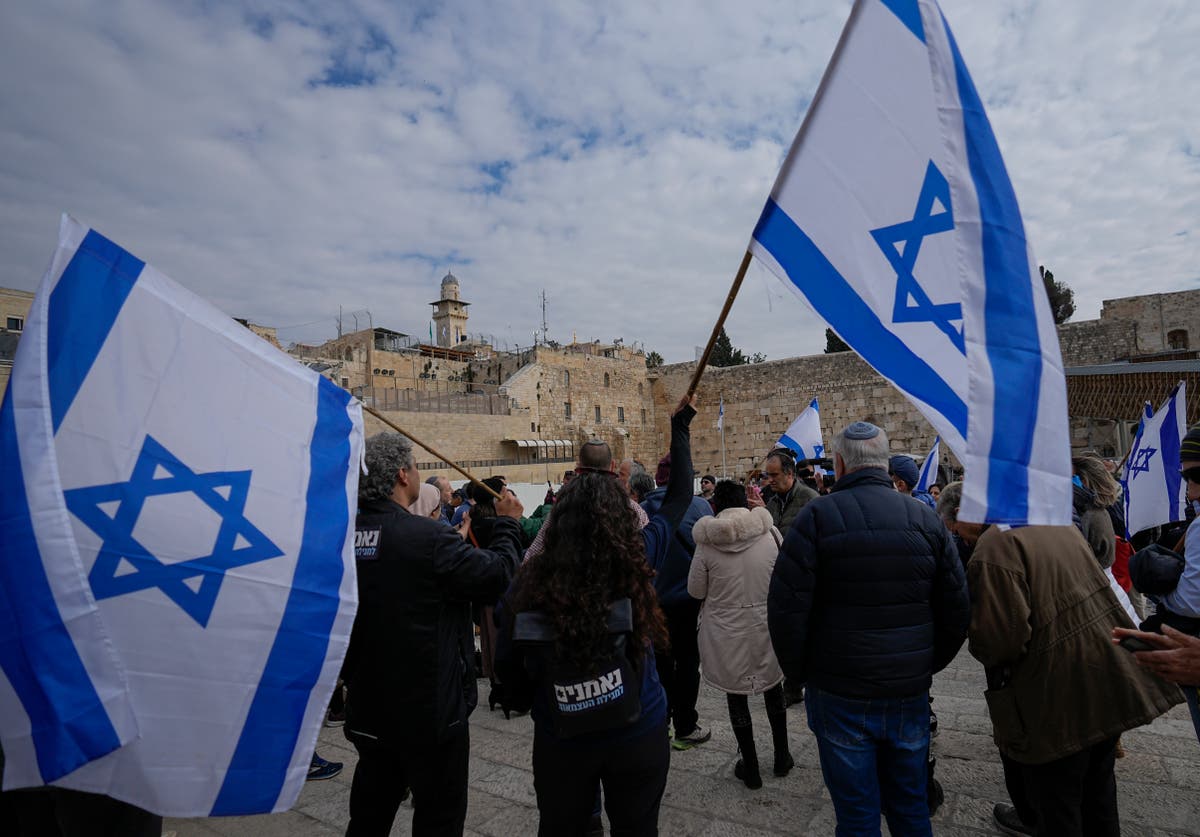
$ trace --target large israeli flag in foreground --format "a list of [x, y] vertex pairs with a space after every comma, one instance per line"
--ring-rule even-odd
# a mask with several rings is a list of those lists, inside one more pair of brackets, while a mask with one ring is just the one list
[[1016, 524], [1070, 524], [1071, 518], [1070, 454], [1064, 377], [1054, 324], [1041, 280], [1027, 245], [1017, 202], [979, 96], [937, 4], [932, 0], [858, 0], [753, 234], [750, 251], [814, 307], [846, 343], [914, 402], [966, 467], [961, 519]]
[[798, 460], [819, 459], [824, 457], [824, 448], [821, 432], [818, 401], [815, 397], [811, 402], [792, 423], [776, 444], [776, 448], [787, 448], [795, 452]]
[[931, 485], [938, 481], [938, 465], [940, 461], [940, 437], [935, 437], [934, 443], [929, 453], [923, 462], [920, 472], [918, 481], [913, 492], [923, 492], [928, 493]]
[[299, 793], [346, 647], [356, 605], [352, 535], [362, 440], [361, 409], [348, 395], [102, 236], [64, 217], [58, 247], [30, 311], [0, 416], [0, 735], [5, 756], [4, 789], [48, 784], [105, 794], [167, 816], [253, 813], [287, 809]]
[[1184, 520], [1186, 501], [1186, 484], [1180, 469], [1180, 447], [1186, 432], [1186, 385], [1181, 381], [1156, 413], [1148, 402], [1121, 476], [1125, 502], [1126, 538], [1149, 527]]

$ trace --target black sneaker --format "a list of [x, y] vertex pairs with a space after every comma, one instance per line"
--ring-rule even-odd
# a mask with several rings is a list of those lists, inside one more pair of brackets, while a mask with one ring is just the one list
[[1003, 833], [1011, 835], [1034, 835], [1034, 828], [1026, 825], [1018, 814], [1014, 806], [1003, 803], [997, 803], [993, 809], [993, 819], [995, 824]]
[[343, 770], [343, 763], [327, 761], [314, 752], [306, 780], [319, 780], [328, 779], [338, 775]]

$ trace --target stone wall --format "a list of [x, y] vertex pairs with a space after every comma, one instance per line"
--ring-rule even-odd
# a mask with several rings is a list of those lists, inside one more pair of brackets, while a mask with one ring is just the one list
[[[1103, 301], [1101, 321], [1124, 321], [1133, 324], [1138, 354], [1154, 353], [1176, 348], [1200, 349], [1200, 291], [1188, 290], [1175, 292], [1122, 298]], [[1186, 344], [1182, 346], [1172, 346], [1169, 339], [1173, 333], [1186, 335]]]
[[1064, 367], [1096, 365], [1127, 359], [1136, 353], [1136, 330], [1133, 322], [1123, 321], [1088, 320], [1057, 326]]
[[[723, 397], [725, 412], [725, 462], [728, 475], [739, 478], [762, 464], [762, 459], [814, 396], [819, 400], [822, 436], [828, 446], [834, 431], [856, 420], [868, 420], [882, 427], [888, 434], [893, 451], [908, 453], [921, 460], [932, 445], [936, 432], [909, 401], [852, 352], [834, 354], [809, 356], [742, 366], [706, 369], [697, 392], [700, 412], [692, 424], [693, 462], [698, 473], [722, 474], [721, 434], [716, 428], [717, 411]], [[665, 451], [669, 438], [668, 416], [686, 389], [695, 368], [694, 362], [662, 367], [653, 385], [661, 421], [657, 431], [659, 448]]]

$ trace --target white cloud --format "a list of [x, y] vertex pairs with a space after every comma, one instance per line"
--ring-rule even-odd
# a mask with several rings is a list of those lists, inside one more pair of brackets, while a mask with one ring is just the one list
[[[31, 288], [48, 261], [59, 211], [70, 211], [232, 314], [282, 326], [318, 322], [281, 332], [286, 340], [330, 337], [338, 307], [370, 311], [374, 323], [421, 335], [441, 273], [453, 268], [471, 305], [471, 328], [524, 344], [540, 324], [539, 293], [548, 294], [552, 336], [641, 339], [671, 360], [685, 360], [706, 339], [778, 167], [838, 37], [849, 3], [791, 2], [679, 4], [432, 4], [271, 2], [164, 4], [141, 0], [84, 4], [48, 1], [11, 9], [0, 38], [0, 285]], [[1037, 255], [1076, 290], [1080, 317], [1097, 316], [1102, 298], [1200, 285], [1195, 224], [1200, 215], [1199, 9], [1186, 2], [1155, 3], [1153, 18], [1135, 4], [944, 0], [943, 6], [990, 111]], [[734, 344], [778, 358], [823, 348], [823, 325], [798, 301], [753, 272], [728, 322]]]

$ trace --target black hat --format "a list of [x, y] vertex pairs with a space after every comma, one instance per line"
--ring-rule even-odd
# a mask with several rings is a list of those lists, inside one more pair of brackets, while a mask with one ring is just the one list
[[1182, 441], [1180, 447], [1180, 457], [1181, 461], [1200, 461], [1200, 425], [1196, 425], [1189, 429]]

